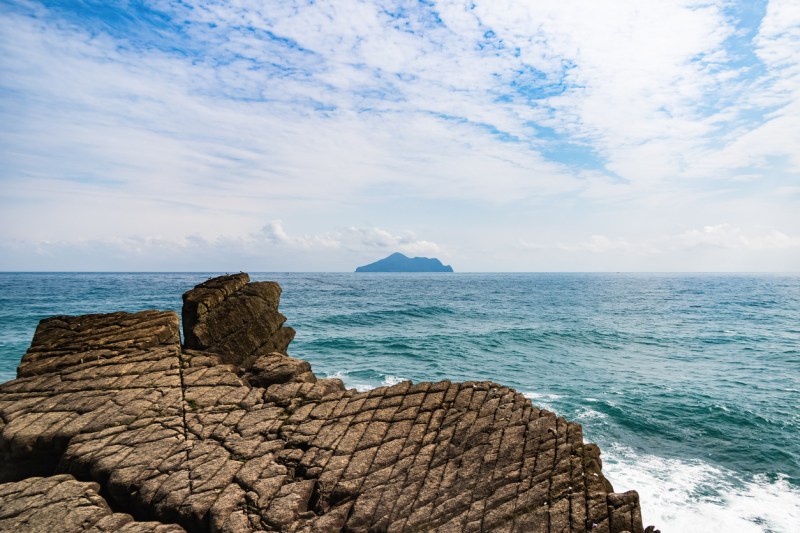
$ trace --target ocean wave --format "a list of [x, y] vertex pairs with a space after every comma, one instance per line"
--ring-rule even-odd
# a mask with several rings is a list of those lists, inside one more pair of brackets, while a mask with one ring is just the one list
[[392, 386], [400, 383], [404, 381], [406, 381], [402, 378], [396, 377], [397, 376], [388, 375], [384, 375], [384, 378], [382, 382], [382, 386]]
[[324, 378], [333, 378], [340, 379], [348, 389], [353, 388], [360, 392], [364, 392], [375, 388], [375, 385], [350, 376], [348, 371], [337, 371], [332, 373], [324, 373]]
[[639, 491], [643, 518], [646, 526], [652, 524], [664, 531], [686, 531], [756, 533], [788, 533], [796, 531], [800, 518], [800, 488], [789, 483], [785, 476], [756, 475], [749, 479], [742, 479], [733, 472], [698, 460], [669, 459], [652, 455], [641, 455], [624, 445], [603, 446], [603, 471], [618, 492], [634, 489]]
[[347, 371], [338, 371], [324, 375], [327, 378], [340, 378], [347, 388], [353, 388], [360, 392], [365, 392], [383, 386], [390, 386], [398, 384], [407, 380], [399, 377], [387, 374], [380, 374], [376, 373], [376, 378], [372, 379], [357, 375], [353, 376]]
[[558, 411], [551, 402], [560, 400], [562, 396], [557, 394], [545, 393], [527, 392], [523, 391], [522, 393], [525, 398], [529, 399], [534, 406], [543, 409], [554, 412]]
[[542, 399], [547, 400], [557, 400], [562, 398], [561, 395], [545, 393], [523, 392], [523, 397], [533, 400], [538, 400]]
[[590, 420], [596, 420], [607, 419], [608, 415], [599, 411], [593, 409], [587, 408], [582, 408], [576, 413], [575, 417], [577, 421], [582, 422]]
[[[500, 341], [499, 345], [504, 345], [509, 341], [548, 348], [567, 346], [585, 346], [600, 347], [612, 350], [620, 349], [634, 342], [639, 342], [639, 338], [633, 338], [622, 332], [594, 329], [549, 329], [517, 328], [515, 329], [503, 329], [491, 332], [483, 336], [486, 339], [496, 339]], [[655, 342], [654, 339], [647, 338], [648, 341]]]
[[320, 318], [319, 321], [326, 324], [347, 326], [360, 325], [364, 326], [378, 324], [395, 321], [401, 322], [410, 318], [429, 318], [441, 315], [452, 315], [453, 311], [449, 308], [444, 306], [424, 306], [422, 307], [410, 307], [402, 309], [388, 309], [365, 312], [357, 312], [333, 315]]

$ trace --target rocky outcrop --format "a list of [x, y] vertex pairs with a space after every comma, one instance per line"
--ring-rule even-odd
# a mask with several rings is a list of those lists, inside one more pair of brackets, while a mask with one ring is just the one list
[[136, 355], [163, 346], [174, 345], [180, 341], [174, 314], [156, 311], [146, 311], [132, 315], [121, 312], [101, 315], [59, 316], [48, 319], [45, 327], [37, 328], [31, 347], [23, 357], [17, 372], [18, 378], [46, 374], [56, 374], [61, 370], [81, 364], [85, 361], [98, 361]]
[[[208, 281], [184, 296], [185, 347], [180, 346], [177, 315], [155, 311], [51, 318], [41, 322], [16, 380], [0, 385], [0, 476], [0, 508], [21, 504], [21, 483], [67, 483], [85, 505], [63, 505], [65, 490], [35, 489], [45, 520], [64, 515], [64, 524], [77, 524], [64, 511], [93, 505], [107, 514], [97, 489], [116, 513], [128, 513], [138, 520], [177, 524], [189, 531], [542, 531], [643, 532], [637, 493], [615, 494], [602, 473], [598, 447], [583, 442], [580, 426], [534, 406], [517, 392], [491, 382], [398, 384], [361, 393], [345, 389], [340, 380], [315, 378], [307, 362], [285, 356], [283, 317], [277, 311], [280, 289], [274, 284], [248, 283], [244, 273]], [[95, 526], [82, 522], [61, 531], [82, 531]]]
[[240, 273], [208, 280], [184, 294], [182, 316], [185, 348], [206, 351], [217, 354], [223, 362], [249, 368], [258, 357], [275, 352], [285, 354], [295, 332], [292, 328], [282, 327], [287, 318], [277, 311], [282, 288], [275, 282], [260, 282], [250, 283], [248, 274]]

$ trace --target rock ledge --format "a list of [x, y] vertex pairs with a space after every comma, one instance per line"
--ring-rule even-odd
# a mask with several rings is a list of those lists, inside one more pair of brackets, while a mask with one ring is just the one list
[[295, 331], [283, 326], [285, 317], [278, 312], [280, 288], [276, 283], [251, 283], [244, 273], [206, 281], [184, 295], [183, 322], [185, 345], [181, 346], [177, 314], [157, 311], [43, 319], [13, 381], [0, 384], [0, 530], [51, 531], [352, 531], [643, 532], [637, 492], [615, 493], [602, 473], [599, 448], [583, 442], [581, 426], [535, 407], [516, 391], [491, 382], [397, 384], [361, 393], [345, 389], [340, 379], [317, 379], [308, 363], [285, 355]]

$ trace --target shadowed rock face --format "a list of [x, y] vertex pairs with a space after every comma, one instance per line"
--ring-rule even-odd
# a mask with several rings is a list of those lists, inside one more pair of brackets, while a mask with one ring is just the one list
[[184, 294], [182, 316], [185, 348], [202, 350], [217, 354], [223, 362], [249, 368], [258, 357], [274, 352], [285, 353], [296, 332], [291, 328], [282, 327], [286, 317], [277, 311], [281, 292], [280, 286], [273, 282], [261, 282], [249, 283], [249, 274], [242, 273], [210, 279]]
[[99, 533], [112, 531], [123, 533], [173, 533], [184, 532], [184, 529], [176, 525], [166, 525], [156, 522], [136, 522], [130, 515], [112, 512], [105, 500], [98, 494], [100, 486], [93, 482], [78, 482], [70, 475], [56, 475], [44, 478], [40, 477], [28, 478], [19, 482], [0, 485], [0, 499], [4, 504], [0, 509], [0, 529], [5, 531], [38, 532], [83, 531], [94, 533]]
[[[362, 393], [344, 389], [340, 380], [315, 378], [308, 363], [284, 355], [288, 342], [278, 345], [284, 319], [277, 311], [280, 289], [276, 284], [248, 283], [245, 273], [209, 281], [184, 295], [185, 348], [181, 350], [176, 314], [154, 312], [50, 318], [41, 322], [16, 380], [0, 385], [0, 481], [0, 509], [22, 504], [28, 496], [18, 483], [46, 483], [69, 486], [71, 491], [34, 489], [48, 518], [74, 524], [70, 509], [83, 508], [62, 503], [81, 496], [109, 516], [98, 487], [114, 511], [195, 531], [544, 531], [643, 532], [637, 493], [615, 494], [602, 474], [599, 449], [582, 441], [581, 427], [536, 407], [515, 391], [490, 382], [399, 384]], [[0, 530], [16, 527], [18, 517], [0, 513]], [[139, 521], [125, 527], [156, 527]], [[90, 529], [71, 525], [62, 532]], [[35, 474], [52, 477], [30, 481]]]

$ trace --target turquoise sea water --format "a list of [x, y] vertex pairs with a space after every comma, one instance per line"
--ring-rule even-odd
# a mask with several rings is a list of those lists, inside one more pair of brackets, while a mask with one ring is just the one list
[[[759, 531], [800, 532], [800, 276], [760, 275], [581, 274], [250, 274], [253, 280], [276, 280], [284, 287], [281, 309], [298, 333], [289, 354], [311, 361], [317, 375], [341, 377], [347, 385], [362, 390], [403, 380], [493, 380], [516, 388], [535, 403], [583, 424], [585, 438], [602, 446], [605, 472], [617, 490], [639, 490], [645, 522], [668, 532]], [[52, 315], [155, 308], [180, 310], [182, 293], [214, 273], [82, 274], [0, 273], [0, 381], [12, 379], [20, 358], [28, 346], [39, 319]]]

